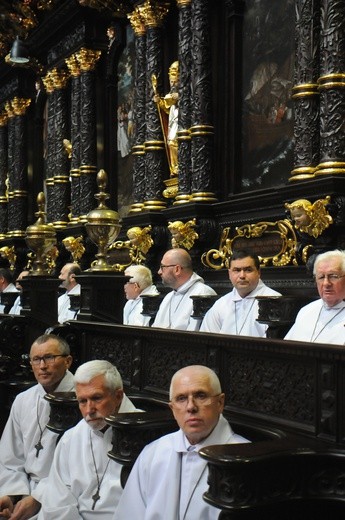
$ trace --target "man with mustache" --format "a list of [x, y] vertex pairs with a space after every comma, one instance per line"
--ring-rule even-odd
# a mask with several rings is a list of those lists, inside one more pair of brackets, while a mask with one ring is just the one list
[[125, 413], [138, 411], [124, 393], [121, 376], [115, 366], [104, 360], [92, 360], [78, 367], [74, 376], [75, 390], [83, 419], [73, 428], [65, 432], [57, 447], [42, 503], [42, 508], [39, 514], [39, 520], [89, 520], [97, 517], [103, 520], [111, 520], [122, 491], [120, 480], [122, 466], [109, 458], [107, 454], [111, 449], [112, 429], [105, 421], [105, 417], [119, 413]]

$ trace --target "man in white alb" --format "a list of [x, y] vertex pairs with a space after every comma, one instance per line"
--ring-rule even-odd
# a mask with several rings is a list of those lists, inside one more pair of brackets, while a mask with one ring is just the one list
[[[0, 268], [0, 296], [2, 292], [3, 293], [18, 293], [19, 295], [19, 292], [15, 286], [12, 281], [12, 275], [9, 269], [4, 268]], [[1, 303], [1, 297], [0, 300], [0, 312], [1, 314], [6, 313], [8, 313], [9, 309], [8, 307]]]
[[207, 479], [208, 477], [207, 462], [199, 456], [198, 451], [207, 445], [245, 443], [250, 441], [233, 432], [231, 426], [222, 414], [225, 397], [221, 390], [219, 379], [213, 371], [205, 366], [194, 365], [183, 368], [173, 375], [170, 388], [170, 406], [180, 429], [174, 433], [166, 435], [146, 446], [139, 456], [129, 476], [113, 520], [174, 520], [178, 519], [191, 520], [217, 520], [221, 511], [203, 501], [203, 495], [208, 489]]
[[205, 284], [203, 278], [193, 272], [192, 261], [188, 252], [184, 249], [176, 248], [167, 251], [163, 256], [158, 273], [162, 279], [162, 283], [174, 289], [165, 296], [160, 305], [152, 326], [169, 329], [188, 330], [195, 331], [199, 329], [201, 320], [192, 318], [193, 308], [193, 301], [190, 296], [201, 295], [215, 295], [216, 293], [213, 289]]
[[20, 313], [22, 309], [22, 305], [21, 300], [23, 289], [20, 283], [21, 280], [26, 277], [30, 274], [28, 270], [23, 270], [18, 276], [15, 283], [16, 287], [16, 288], [20, 293], [16, 299], [12, 307], [9, 312], [9, 314], [16, 315], [20, 315]]
[[336, 344], [345, 345], [345, 251], [335, 250], [323, 253], [317, 256], [314, 265], [313, 271], [320, 299], [317, 300], [305, 306], [299, 311], [294, 324], [287, 334], [284, 339], [310, 342]]
[[92, 360], [78, 367], [75, 374], [75, 390], [83, 418], [76, 426], [65, 432], [57, 446], [42, 502], [42, 507], [37, 520], [91, 520], [96, 519], [111, 520], [122, 492], [122, 488], [120, 479], [123, 466], [111, 459], [108, 454], [112, 446], [112, 429], [105, 421], [105, 417], [119, 413], [125, 413], [138, 411], [133, 404], [124, 393], [121, 377], [115, 366], [105, 360]]
[[76, 319], [76, 311], [70, 310], [70, 295], [80, 295], [81, 285], [77, 282], [76, 277], [77, 275], [81, 274], [81, 269], [79, 265], [75, 263], [66, 263], [62, 268], [60, 272], [59, 278], [61, 281], [60, 287], [65, 289], [67, 291], [58, 298], [58, 322], [63, 323], [66, 321]]
[[281, 296], [278, 292], [265, 285], [260, 278], [260, 262], [258, 257], [249, 251], [245, 250], [235, 250], [231, 258], [228, 272], [230, 280], [233, 285], [233, 290], [217, 300], [206, 314], [200, 327], [200, 331], [236, 335], [262, 337], [266, 336], [267, 325], [261, 324], [257, 321], [258, 313], [258, 302], [255, 296]]
[[132, 265], [125, 270], [124, 275], [131, 278], [124, 284], [124, 289], [127, 300], [123, 312], [123, 324], [127, 325], [144, 326], [149, 326], [150, 316], [145, 316], [142, 314], [143, 306], [143, 301], [141, 296], [146, 295], [152, 295], [154, 296], [159, 294], [156, 287], [152, 282], [152, 274], [149, 268], [141, 265]]
[[47, 427], [50, 413], [50, 405], [44, 398], [44, 394], [56, 391], [67, 392], [73, 391], [73, 375], [68, 370], [72, 362], [69, 346], [64, 339], [51, 334], [46, 334], [36, 339], [30, 350], [30, 362], [38, 384], [19, 394], [14, 401], [0, 443], [0, 517], [9, 518], [16, 520], [33, 519], [37, 517], [44, 488], [45, 479], [48, 475], [59, 434], [51, 432]]

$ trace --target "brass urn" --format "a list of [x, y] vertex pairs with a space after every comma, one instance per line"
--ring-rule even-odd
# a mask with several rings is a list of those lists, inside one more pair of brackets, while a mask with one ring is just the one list
[[85, 226], [90, 239], [95, 243], [98, 248], [98, 253], [95, 255], [96, 259], [91, 265], [89, 271], [115, 271], [114, 267], [108, 264], [108, 258], [107, 254], [109, 246], [116, 240], [121, 228], [119, 221], [119, 216], [117, 212], [110, 209], [105, 205], [105, 200], [109, 199], [109, 195], [104, 191], [107, 183], [107, 174], [102, 168], [97, 175], [97, 184], [100, 192], [94, 196], [100, 202], [97, 208], [89, 212], [86, 218], [87, 222]]
[[32, 270], [30, 270], [30, 275], [37, 276], [47, 276], [49, 273], [46, 256], [48, 253], [56, 243], [56, 233], [54, 227], [46, 223], [46, 219], [45, 218], [46, 214], [44, 210], [45, 206], [45, 196], [43, 192], [40, 192], [37, 197], [38, 210], [35, 214], [37, 220], [34, 224], [27, 227], [26, 231], [25, 240], [28, 247], [35, 253], [32, 265]]

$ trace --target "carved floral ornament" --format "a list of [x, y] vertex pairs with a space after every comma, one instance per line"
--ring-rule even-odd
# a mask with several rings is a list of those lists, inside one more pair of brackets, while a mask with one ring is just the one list
[[235, 249], [245, 249], [250, 248], [253, 252], [258, 254], [261, 266], [267, 266], [271, 265], [276, 266], [297, 265], [296, 254], [297, 239], [291, 220], [285, 219], [274, 222], [261, 222], [253, 224], [247, 224], [236, 228], [234, 235], [231, 238], [230, 231], [230, 227], [224, 228], [222, 234], [220, 242], [219, 249], [212, 249], [204, 253], [201, 258], [203, 265], [217, 270], [229, 267], [229, 261]]

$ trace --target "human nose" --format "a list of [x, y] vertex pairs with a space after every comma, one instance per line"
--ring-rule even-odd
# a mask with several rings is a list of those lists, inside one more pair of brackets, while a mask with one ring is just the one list
[[189, 395], [187, 399], [187, 410], [190, 411], [195, 411], [197, 408], [197, 406], [195, 402], [194, 397], [193, 395]]
[[87, 416], [88, 415], [92, 415], [96, 410], [96, 408], [94, 402], [91, 400], [87, 400], [84, 406], [84, 410]]

